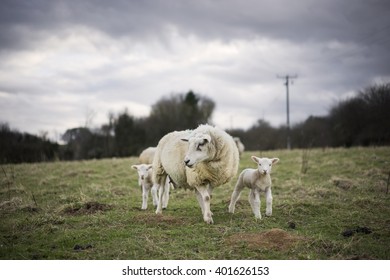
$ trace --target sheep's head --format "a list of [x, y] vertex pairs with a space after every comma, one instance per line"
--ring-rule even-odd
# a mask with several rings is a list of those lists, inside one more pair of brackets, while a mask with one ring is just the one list
[[201, 133], [197, 133], [197, 134], [192, 135], [188, 138], [184, 139], [180, 139], [189, 143], [188, 149], [186, 155], [184, 159], [184, 162], [186, 166], [191, 168], [198, 163], [201, 162], [208, 160], [211, 156], [210, 152], [211, 140], [211, 136], [208, 134]]
[[258, 164], [258, 169], [260, 173], [261, 174], [263, 175], [270, 174], [272, 169], [272, 166], [278, 162], [280, 160], [277, 158], [261, 158], [254, 156], [251, 157], [254, 162]]
[[138, 165], [132, 165], [131, 167], [136, 170], [137, 170], [139, 178], [139, 179], [143, 181], [144, 180], [148, 177], [148, 173], [152, 166], [151, 164], [140, 164]]

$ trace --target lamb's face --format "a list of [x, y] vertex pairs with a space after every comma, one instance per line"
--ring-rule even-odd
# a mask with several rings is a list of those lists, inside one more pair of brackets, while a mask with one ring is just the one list
[[132, 165], [132, 168], [137, 170], [139, 178], [139, 179], [143, 181], [144, 180], [148, 177], [148, 172], [152, 167], [152, 165], [150, 164], [140, 164], [138, 165]]
[[272, 169], [272, 166], [278, 162], [280, 160], [277, 158], [259, 158], [255, 156], [253, 156], [251, 157], [254, 162], [258, 164], [258, 169], [260, 173], [260, 174], [267, 175], [265, 174], [270, 174]]
[[188, 148], [187, 153], [184, 159], [184, 162], [186, 166], [191, 168], [198, 163], [207, 160], [210, 156], [208, 146], [209, 144], [210, 146], [211, 138], [209, 134], [196, 134], [187, 139], [181, 139], [184, 141], [188, 141], [189, 144]]

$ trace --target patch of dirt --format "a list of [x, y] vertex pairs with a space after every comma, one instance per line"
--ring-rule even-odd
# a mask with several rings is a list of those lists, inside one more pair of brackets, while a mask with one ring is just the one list
[[295, 245], [299, 242], [304, 240], [304, 238], [290, 233], [280, 229], [275, 228], [270, 230], [257, 233], [240, 233], [229, 236], [225, 241], [227, 244], [235, 246], [240, 245], [244, 243], [251, 249], [271, 249], [285, 251], [289, 249]]
[[90, 244], [88, 244], [84, 246], [82, 245], [76, 244], [73, 249], [75, 251], [80, 251], [92, 249], [94, 247]]
[[366, 227], [361, 227], [359, 226], [354, 229], [349, 229], [345, 230], [340, 234], [345, 237], [350, 237], [356, 233], [367, 234], [371, 234], [372, 232], [372, 230], [370, 228]]
[[352, 180], [346, 179], [335, 177], [334, 177], [331, 179], [333, 184], [334, 185], [344, 190], [348, 190], [354, 187], [354, 182]]
[[107, 211], [112, 209], [112, 206], [105, 204], [104, 204], [97, 202], [88, 202], [86, 203], [81, 205], [73, 206], [68, 207], [63, 210], [63, 213], [69, 215], [79, 215], [94, 214], [94, 213]]

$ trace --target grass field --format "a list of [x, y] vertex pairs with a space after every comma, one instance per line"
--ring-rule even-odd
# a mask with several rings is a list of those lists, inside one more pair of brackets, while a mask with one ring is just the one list
[[[0, 259], [7, 259], [390, 259], [390, 195], [389, 191], [390, 147], [378, 148], [324, 149], [260, 152], [245, 152], [240, 163], [240, 170], [256, 166], [250, 159], [250, 155], [279, 157], [281, 162], [273, 168], [273, 216], [256, 221], [247, 200], [248, 190], [244, 190], [236, 208], [236, 214], [227, 213], [227, 209], [236, 178], [230, 183], [215, 189], [211, 202], [214, 224], [209, 226], [203, 222], [200, 208], [193, 192], [176, 189], [172, 191], [168, 208], [162, 215], [156, 215], [149, 196], [149, 209], [141, 211], [141, 191], [137, 184], [137, 173], [129, 167], [137, 162], [137, 158], [95, 160], [89, 161], [7, 165], [0, 166]], [[261, 210], [264, 217], [265, 205], [263, 196]]]

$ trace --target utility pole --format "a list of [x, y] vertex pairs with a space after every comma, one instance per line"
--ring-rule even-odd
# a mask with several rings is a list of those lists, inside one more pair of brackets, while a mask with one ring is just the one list
[[287, 121], [287, 149], [290, 150], [291, 148], [290, 130], [290, 126], [289, 107], [289, 86], [290, 80], [298, 78], [297, 77], [297, 75], [291, 75], [281, 76], [277, 75], [277, 78], [281, 79], [285, 79], [287, 81], [283, 84], [286, 86], [286, 103]]

